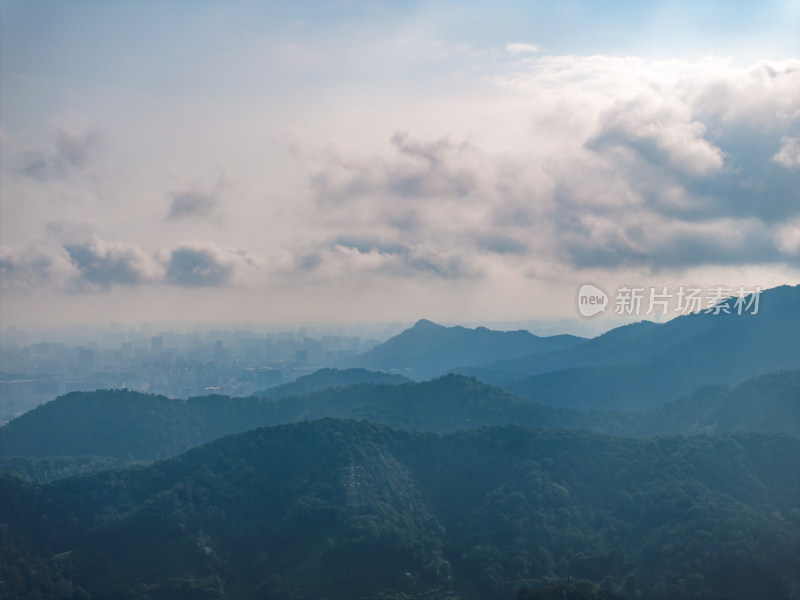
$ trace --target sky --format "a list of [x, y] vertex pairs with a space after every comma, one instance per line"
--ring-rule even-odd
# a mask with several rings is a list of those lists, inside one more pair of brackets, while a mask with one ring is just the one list
[[575, 292], [586, 282], [611, 292], [621, 286], [769, 287], [800, 283], [800, 5], [795, 1], [657, 1], [396, 2], [114, 1], [0, 0], [0, 326], [147, 321], [389, 322], [418, 320], [482, 322], [576, 318]]

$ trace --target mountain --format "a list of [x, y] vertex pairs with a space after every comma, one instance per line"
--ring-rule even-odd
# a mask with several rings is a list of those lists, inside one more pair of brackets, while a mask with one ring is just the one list
[[446, 432], [500, 424], [521, 424], [538, 427], [585, 427], [590, 419], [578, 411], [557, 408], [517, 398], [498, 388], [484, 384], [474, 379], [450, 374], [433, 380], [396, 386], [378, 385], [362, 385], [327, 390], [292, 400], [296, 406], [303, 406], [301, 419], [308, 420], [330, 417], [366, 420], [399, 428], [421, 431]]
[[645, 413], [603, 413], [605, 424], [599, 428], [605, 432], [620, 435], [633, 435], [640, 437], [669, 434], [726, 433], [747, 431], [758, 432], [774, 432], [800, 436], [800, 369], [763, 374], [750, 379], [732, 388], [724, 385], [703, 387], [686, 396]]
[[358, 368], [344, 369], [338, 369], [324, 368], [299, 378], [296, 381], [276, 386], [255, 394], [255, 396], [273, 398], [273, 399], [296, 395], [303, 395], [334, 387], [342, 387], [362, 383], [382, 383], [395, 385], [409, 382], [409, 379], [400, 375], [366, 370]]
[[99, 390], [95, 392], [73, 392], [37, 407], [0, 428], [0, 456], [27, 455], [37, 457], [55, 456], [94, 457], [102, 456], [130, 461], [166, 458], [184, 452], [190, 448], [228, 434], [271, 423], [270, 401], [258, 398], [232, 398], [225, 396], [207, 396], [182, 400], [124, 390]]
[[766, 374], [750, 379], [737, 386], [721, 400], [720, 405], [707, 413], [697, 424], [697, 429], [731, 432], [741, 431], [784, 432], [800, 436], [800, 370]]
[[723, 384], [734, 385], [761, 373], [800, 367], [800, 287], [783, 286], [762, 292], [758, 314], [738, 315], [733, 307], [734, 299], [726, 301], [730, 314], [693, 314], [679, 317], [660, 325], [635, 326], [638, 335], [621, 335], [615, 330], [572, 349], [510, 362], [495, 363], [484, 372], [474, 369], [464, 371], [489, 381], [504, 380], [501, 387], [516, 395], [563, 407], [604, 410], [646, 410], [687, 394], [702, 386]]
[[5, 475], [0, 480], [0, 555], [7, 592], [13, 597], [65, 597], [130, 598], [438, 598], [477, 597], [489, 600], [511, 598], [520, 587], [537, 587], [551, 580], [586, 580], [630, 596], [655, 599], [793, 598], [798, 586], [800, 519], [800, 438], [770, 434], [676, 437], [639, 440], [579, 432], [499, 427], [443, 435], [394, 430], [369, 423], [327, 419], [259, 429], [227, 437], [150, 466], [108, 471], [36, 486]]
[[458, 367], [451, 370], [455, 373], [474, 377], [491, 384], [500, 385], [518, 380], [523, 375], [528, 376], [581, 366], [612, 364], [622, 364], [641, 358], [642, 349], [649, 353], [657, 352], [657, 347], [652, 348], [646, 343], [639, 343], [640, 338], [656, 331], [661, 325], [648, 321], [640, 321], [618, 327], [571, 347], [517, 358], [494, 361], [487, 364], [469, 367]]
[[[462, 376], [450, 375], [433, 381], [401, 384], [362, 384], [332, 388], [306, 395], [272, 399], [213, 396], [174, 400], [165, 397], [121, 390], [70, 393], [38, 407], [0, 428], [0, 458], [0, 467], [11, 464], [14, 470], [35, 473], [34, 479], [41, 479], [40, 472], [62, 472], [56, 465], [30, 464], [23, 467], [21, 456], [44, 457], [80, 457], [83, 462], [75, 466], [84, 469], [96, 463], [90, 457], [109, 457], [116, 460], [132, 461], [153, 460], [170, 457], [227, 434], [245, 431], [256, 427], [325, 417], [365, 419], [402, 428], [444, 432], [493, 424], [519, 423], [533, 426], [582, 427], [590, 420], [581, 413], [518, 399], [499, 389]], [[15, 462], [9, 463], [7, 457], [15, 457]]]
[[502, 424], [594, 430], [615, 435], [640, 437], [667, 434], [718, 433], [740, 431], [781, 432], [800, 436], [800, 369], [759, 376], [732, 389], [722, 386], [697, 389], [691, 395], [644, 413], [585, 411], [560, 408], [522, 399], [471, 378], [450, 374], [432, 381], [401, 384], [361, 384], [272, 400], [258, 398], [200, 397], [186, 401], [126, 391], [73, 392], [35, 409], [0, 428], [0, 470], [15, 471], [37, 482], [131, 462], [166, 458], [225, 435], [262, 426], [329, 417], [367, 420], [398, 428], [442, 433]]
[[58, 456], [36, 457], [28, 455], [0, 455], [0, 472], [12, 473], [32, 482], [44, 483], [81, 474], [131, 465], [131, 461], [116, 458], [97, 456]]
[[470, 329], [459, 326], [445, 327], [423, 319], [410, 328], [385, 342], [360, 355], [347, 359], [346, 366], [359, 367], [376, 370], [399, 372], [415, 380], [420, 380], [438, 376], [456, 367], [484, 364], [504, 359], [532, 356], [573, 347], [586, 340], [572, 335], [560, 335], [548, 337], [538, 337], [526, 331], [495, 331], [482, 327]]

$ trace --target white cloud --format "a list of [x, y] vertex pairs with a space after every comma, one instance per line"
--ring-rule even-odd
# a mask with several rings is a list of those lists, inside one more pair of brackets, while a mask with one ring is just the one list
[[800, 219], [796, 221], [786, 224], [777, 228], [775, 235], [775, 241], [779, 249], [784, 253], [800, 257]]
[[692, 176], [703, 176], [720, 169], [724, 161], [723, 152], [705, 138], [706, 128], [704, 124], [692, 118], [690, 107], [681, 101], [654, 93], [650, 93], [616, 105], [600, 116], [600, 131], [589, 142], [590, 147], [602, 149], [615, 146], [625, 147], [653, 164], [669, 166]]
[[[532, 62], [526, 70], [493, 79], [500, 87], [510, 87], [530, 98], [524, 109], [508, 115], [526, 135], [517, 137], [506, 152], [490, 151], [478, 134], [458, 143], [450, 136], [425, 137], [415, 133], [395, 133], [387, 150], [371, 153], [338, 150], [329, 152], [317, 163], [312, 186], [321, 213], [308, 229], [312, 239], [298, 255], [310, 256], [318, 274], [328, 262], [372, 265], [376, 271], [388, 264], [399, 264], [423, 245], [441, 261], [455, 252], [465, 265], [480, 265], [474, 273], [527, 272], [531, 262], [550, 265], [551, 275], [564, 270], [641, 268], [653, 271], [690, 269], [700, 265], [779, 264], [795, 260], [774, 242], [779, 222], [800, 212], [800, 207], [785, 195], [792, 181], [777, 181], [768, 170], [775, 144], [767, 155], [760, 146], [739, 144], [750, 132], [753, 110], [773, 125], [761, 134], [793, 151], [792, 142], [786, 142], [786, 129], [800, 126], [800, 115], [793, 116], [769, 94], [794, 77], [791, 64], [762, 64], [752, 68], [737, 68], [727, 59], [648, 61], [634, 57], [544, 57]], [[718, 114], [711, 109], [712, 90], [729, 85], [728, 97], [739, 108]], [[335, 260], [326, 248], [330, 237], [373, 238], [374, 245], [341, 246]], [[403, 252], [381, 250], [400, 245]], [[736, 94], [752, 95], [751, 103]]]
[[505, 47], [506, 51], [512, 56], [535, 53], [539, 52], [539, 48], [533, 44], [525, 43], [508, 43]]
[[719, 68], [696, 72], [678, 84], [693, 107], [696, 115], [703, 120], [726, 123], [760, 132], [767, 131], [774, 133], [784, 129], [800, 118], [800, 58], [776, 62], [764, 61], [750, 68], [738, 68], [722, 63]]
[[800, 168], [800, 138], [786, 136], [782, 138], [782, 144], [778, 152], [772, 158], [774, 161], [788, 169]]

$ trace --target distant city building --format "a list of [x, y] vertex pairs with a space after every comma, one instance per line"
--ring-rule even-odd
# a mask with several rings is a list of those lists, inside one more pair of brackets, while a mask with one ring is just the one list
[[213, 330], [184, 333], [144, 325], [140, 330], [120, 331], [120, 326], [104, 331], [78, 331], [65, 338], [42, 338], [40, 334], [23, 345], [27, 333], [4, 327], [0, 345], [0, 424], [60, 395], [73, 391], [123, 388], [181, 398], [216, 393], [234, 396], [246, 396], [295, 379], [322, 367], [333, 367], [342, 358], [377, 344], [379, 340], [308, 327], [281, 331]]
[[308, 350], [302, 349], [296, 350], [295, 362], [299, 364], [304, 365], [308, 362]]
[[80, 348], [78, 351], [78, 363], [79, 367], [83, 370], [91, 370], [94, 365], [94, 351], [90, 349], [84, 348]]

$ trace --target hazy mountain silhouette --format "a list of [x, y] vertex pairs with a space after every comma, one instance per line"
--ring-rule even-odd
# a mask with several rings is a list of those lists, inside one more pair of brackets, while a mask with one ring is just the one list
[[500, 361], [481, 368], [460, 368], [453, 371], [475, 376], [484, 381], [497, 384], [516, 395], [559, 406], [605, 410], [647, 410], [706, 385], [736, 384], [761, 373], [800, 367], [800, 286], [782, 286], [762, 292], [758, 314], [736, 314], [733, 298], [724, 302], [731, 314], [693, 314], [678, 317], [664, 324], [640, 323], [615, 329], [573, 348], [511, 360]]
[[578, 366], [616, 364], [642, 359], [641, 352], [657, 352], [656, 348], [650, 347], [647, 343], [641, 344], [639, 340], [658, 329], [660, 325], [650, 321], [641, 321], [618, 327], [568, 348], [511, 359], [501, 360], [486, 365], [454, 368], [452, 372], [476, 377], [488, 383], [503, 385], [517, 380], [523, 375], [530, 376]]
[[387, 341], [360, 355], [347, 359], [345, 366], [362, 367], [369, 369], [398, 372], [416, 380], [420, 380], [438, 376], [455, 367], [484, 364], [500, 360], [540, 354], [573, 347], [586, 340], [572, 335], [560, 335], [548, 337], [539, 337], [527, 331], [495, 331], [482, 327], [470, 329], [459, 326], [445, 327], [424, 319]]

